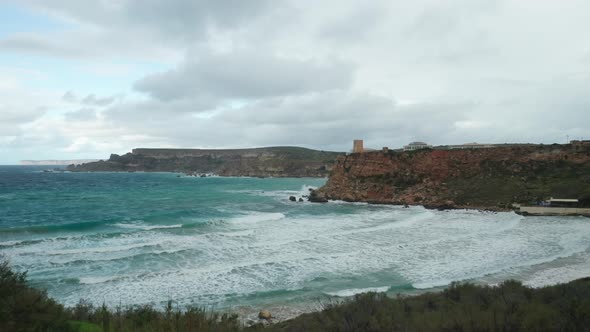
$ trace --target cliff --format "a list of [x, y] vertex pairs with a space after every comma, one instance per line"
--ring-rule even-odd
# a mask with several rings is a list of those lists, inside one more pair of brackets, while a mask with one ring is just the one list
[[344, 153], [320, 151], [297, 147], [269, 147], [267, 148], [216, 150], [192, 149], [135, 149], [131, 152], [121, 156], [114, 154], [107, 160], [77, 165], [70, 165], [67, 169], [74, 172], [97, 171], [106, 171], [125, 172], [134, 171], [157, 172], [180, 172], [191, 174], [211, 173], [224, 176], [282, 177], [326, 177], [331, 169], [337, 157]]
[[512, 203], [528, 203], [553, 197], [587, 197], [590, 193], [590, 146], [555, 145], [534, 145], [510, 146], [480, 149], [448, 150], [436, 150], [428, 149], [404, 152], [379, 152], [355, 153], [339, 157], [325, 186], [312, 193], [311, 199], [316, 201], [335, 200], [355, 201], [388, 204], [416, 204], [435, 207], [459, 207], [501, 209], [510, 207]]

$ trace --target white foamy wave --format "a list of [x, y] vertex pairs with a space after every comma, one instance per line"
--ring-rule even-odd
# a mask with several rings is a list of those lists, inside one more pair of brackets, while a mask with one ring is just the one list
[[0, 247], [6, 247], [15, 246], [25, 242], [26, 241], [3, 241], [5, 242], [0, 242]]
[[317, 186], [312, 186], [305, 184], [304, 184], [300, 190], [299, 193], [301, 196], [305, 195], [309, 195], [310, 191], [313, 190], [317, 189]]
[[80, 284], [90, 285], [103, 283], [115, 281], [124, 279], [126, 277], [122, 276], [117, 276], [113, 277], [84, 277], [78, 278]]
[[230, 222], [236, 224], [250, 224], [262, 222], [272, 221], [276, 221], [284, 219], [285, 215], [281, 213], [252, 213], [247, 215], [231, 219]]
[[161, 229], [165, 229], [180, 228], [184, 225], [180, 224], [168, 225], [151, 225], [139, 223], [123, 224], [125, 223], [115, 223], [117, 224], [113, 224], [113, 226], [129, 229], [150, 230]]
[[304, 196], [308, 196], [311, 190], [318, 187], [305, 184], [298, 190], [271, 190], [267, 191], [261, 190], [227, 190], [227, 192], [236, 193], [241, 193], [249, 195], [257, 196], [270, 197], [276, 200], [281, 201], [289, 201], [289, 197], [292, 196], [296, 197], [297, 201], [300, 198], [304, 199]]
[[48, 255], [69, 255], [76, 254], [99, 253], [108, 253], [113, 252], [126, 251], [139, 248], [155, 246], [159, 244], [157, 241], [152, 243], [142, 243], [126, 245], [117, 246], [109, 247], [93, 247], [85, 248], [69, 249], [53, 250], [45, 252]]
[[382, 287], [377, 287], [361, 288], [357, 288], [347, 289], [331, 292], [323, 292], [326, 294], [331, 296], [344, 297], [348, 297], [353, 296], [357, 294], [359, 294], [371, 292], [376, 292], [380, 293], [388, 291], [390, 287], [389, 286], [386, 286]]
[[250, 236], [254, 234], [254, 231], [252, 230], [242, 230], [244, 231], [226, 232], [219, 233], [219, 235], [223, 236], [232, 237], [243, 237]]
[[533, 287], [542, 287], [559, 283], [566, 283], [577, 279], [584, 278], [590, 276], [590, 264], [585, 264], [583, 265], [569, 266], [558, 268], [554, 268], [542, 271], [541, 271], [529, 279], [524, 281], [524, 284]]

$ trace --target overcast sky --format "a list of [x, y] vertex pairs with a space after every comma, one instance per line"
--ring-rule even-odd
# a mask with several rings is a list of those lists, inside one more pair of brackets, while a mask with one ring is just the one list
[[416, 140], [437, 144], [524, 142], [563, 143], [568, 138], [590, 138], [590, 1], [508, 0], [455, 0], [373, 1], [324, 0], [320, 1], [240, 0], [0, 0], [0, 164], [15, 164], [21, 159], [108, 158], [110, 153], [125, 153], [136, 147], [229, 148], [288, 145], [340, 151], [350, 150], [353, 138], [365, 139], [365, 146], [395, 148]]

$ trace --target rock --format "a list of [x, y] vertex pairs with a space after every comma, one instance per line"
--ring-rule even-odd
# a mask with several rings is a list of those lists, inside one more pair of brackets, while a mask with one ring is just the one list
[[303, 198], [300, 197], [298, 201], [300, 202], [304, 202]]
[[325, 194], [325, 193], [317, 191], [318, 190], [315, 190], [311, 191], [308, 199], [310, 202], [319, 203], [324, 203], [328, 202], [328, 200]]
[[266, 310], [263, 310], [259, 312], [258, 317], [260, 319], [268, 320], [272, 319], [272, 315], [271, 315], [270, 311]]
[[290, 195], [289, 200], [295, 202], [297, 200], [295, 196], [291, 196]]

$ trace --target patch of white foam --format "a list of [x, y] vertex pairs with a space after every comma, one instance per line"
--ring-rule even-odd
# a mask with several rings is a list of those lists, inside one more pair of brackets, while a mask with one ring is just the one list
[[25, 242], [26, 241], [2, 241], [4, 242], [0, 242], [0, 247], [4, 247], [15, 246]]
[[234, 218], [230, 220], [230, 223], [237, 224], [250, 224], [263, 222], [274, 221], [285, 219], [285, 215], [281, 213], [261, 213], [255, 212], [243, 216]]
[[113, 224], [113, 226], [129, 229], [150, 230], [161, 229], [165, 229], [180, 228], [184, 225], [180, 224], [168, 225], [150, 225], [142, 223], [115, 223], [117, 224]]
[[545, 268], [535, 272], [529, 277], [525, 279], [523, 283], [526, 285], [534, 287], [540, 287], [560, 283], [566, 283], [578, 279], [590, 276], [590, 253], [584, 252], [578, 261], [569, 265]]
[[114, 277], [82, 277], [78, 278], [80, 284], [90, 285], [97, 284], [98, 284], [120, 280], [124, 279], [126, 277], [116, 276]]
[[126, 251], [139, 248], [156, 246], [160, 243], [156, 242], [150, 243], [141, 243], [125, 245], [106, 247], [97, 247], [81, 248], [71, 249], [51, 250], [46, 252], [45, 255], [70, 255], [75, 254], [98, 253], [108, 253], [113, 252]]
[[226, 232], [221, 232], [218, 234], [222, 236], [233, 237], [245, 237], [254, 235], [255, 232], [252, 230], [242, 230], [244, 231]]
[[342, 297], [350, 297], [359, 294], [371, 292], [377, 292], [379, 293], [388, 291], [390, 287], [386, 286], [382, 287], [378, 287], [360, 288], [345, 289], [337, 291], [329, 292], [325, 292], [325, 294], [333, 296]]

